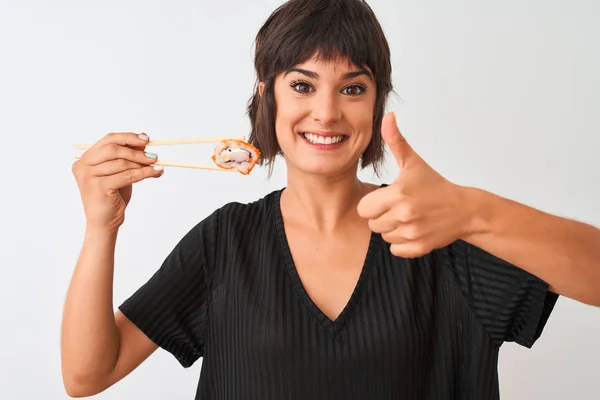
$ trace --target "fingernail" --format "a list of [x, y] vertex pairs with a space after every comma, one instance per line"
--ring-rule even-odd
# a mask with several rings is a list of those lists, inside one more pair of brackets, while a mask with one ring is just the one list
[[157, 154], [148, 152], [147, 153], [146, 151], [145, 156], [152, 159], [156, 159], [158, 158]]
[[142, 140], [143, 140], [147, 141], [149, 138], [146, 134], [142, 133], [143, 134], [139, 134], [138, 137]]
[[155, 165], [157, 166], [153, 166], [153, 169], [156, 171], [163, 171], [164, 169], [165, 168], [161, 165]]

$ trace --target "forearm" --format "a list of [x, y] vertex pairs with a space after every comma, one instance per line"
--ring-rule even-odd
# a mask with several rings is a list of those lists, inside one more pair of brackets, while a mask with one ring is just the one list
[[467, 188], [468, 203], [473, 207], [473, 217], [470, 227], [470, 232], [463, 238], [469, 242], [537, 276], [549, 284], [552, 291], [588, 304], [600, 306], [600, 230], [590, 225], [552, 215], [479, 189]]
[[75, 386], [85, 385], [108, 375], [114, 367], [118, 356], [119, 342], [119, 333], [115, 323], [113, 305], [113, 287], [114, 257], [117, 233], [106, 231], [88, 229], [86, 233], [83, 245], [68, 292], [63, 314], [62, 341], [62, 364], [64, 380]]

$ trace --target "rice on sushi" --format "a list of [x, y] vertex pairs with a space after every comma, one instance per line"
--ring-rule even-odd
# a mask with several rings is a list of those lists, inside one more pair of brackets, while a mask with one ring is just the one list
[[239, 140], [224, 140], [217, 145], [213, 154], [212, 159], [217, 166], [226, 169], [235, 169], [242, 174], [245, 175], [249, 174], [254, 167], [258, 162], [260, 158], [260, 151], [252, 145], [246, 142]]

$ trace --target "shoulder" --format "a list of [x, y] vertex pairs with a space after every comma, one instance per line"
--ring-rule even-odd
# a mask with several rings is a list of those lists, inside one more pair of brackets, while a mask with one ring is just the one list
[[548, 284], [538, 277], [515, 265], [483, 249], [463, 240], [458, 240], [442, 249], [443, 263], [452, 274], [457, 288], [463, 295], [469, 308], [494, 341], [498, 344], [507, 341], [513, 341], [530, 348], [541, 334], [558, 298], [556, 294], [549, 291]]
[[257, 200], [246, 203], [235, 201], [228, 202], [215, 209], [208, 215], [195, 224], [179, 242], [173, 252], [181, 258], [182, 254], [190, 258], [201, 258], [204, 264], [212, 268], [217, 260], [227, 256], [224, 254], [255, 243], [248, 238], [256, 237], [261, 233], [268, 232], [269, 238], [273, 223], [272, 210], [276, 203], [280, 190], [269, 193]]
[[225, 235], [251, 227], [255, 230], [265, 225], [268, 221], [272, 221], [273, 211], [274, 207], [278, 204], [277, 200], [281, 190], [275, 190], [254, 201], [245, 203], [237, 201], [233, 201], [225, 203], [199, 222], [196, 223], [195, 230], [200, 231], [201, 235], [205, 237], [209, 235], [223, 239]]
[[271, 192], [256, 200], [250, 202], [244, 203], [236, 201], [228, 202], [216, 210], [214, 214], [217, 215], [221, 225], [226, 224], [232, 224], [236, 225], [249, 223], [252, 219], [254, 223], [260, 222], [262, 218], [271, 212], [281, 191], [282, 190], [277, 190]]

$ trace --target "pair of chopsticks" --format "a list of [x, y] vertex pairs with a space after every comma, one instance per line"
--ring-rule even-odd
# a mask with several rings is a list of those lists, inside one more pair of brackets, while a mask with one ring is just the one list
[[[226, 140], [245, 140], [245, 136], [238, 136], [236, 137], [226, 137], [204, 138], [177, 139], [169, 140], [150, 140], [145, 147], [152, 146], [179, 145], [209, 143], [217, 143]], [[175, 167], [197, 169], [214, 170], [234, 172], [237, 170], [222, 168], [214, 164], [199, 164], [176, 162], [158, 160], [150, 165], [168, 166]], [[93, 146], [92, 144], [81, 144], [79, 145], [73, 145], [72, 148], [78, 150], [86, 150]], [[81, 156], [74, 157], [78, 160]]]

